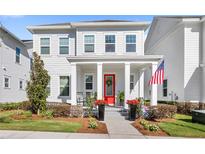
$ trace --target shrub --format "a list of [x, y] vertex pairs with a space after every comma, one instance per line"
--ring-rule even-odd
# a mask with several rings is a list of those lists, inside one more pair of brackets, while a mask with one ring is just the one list
[[71, 105], [70, 110], [70, 116], [73, 117], [82, 117], [83, 115], [83, 107], [78, 105]]
[[53, 116], [56, 117], [69, 117], [70, 115], [70, 110], [71, 106], [70, 104], [62, 103], [48, 103], [47, 106], [47, 110], [49, 110], [53, 112]]
[[31, 102], [27, 101], [23, 101], [22, 103], [21, 101], [20, 108], [20, 109], [25, 110], [31, 110], [32, 109], [32, 105]]
[[4, 115], [6, 116], [0, 116], [0, 122], [3, 123], [10, 123], [12, 120], [9, 115]]
[[12, 110], [16, 110], [20, 108], [21, 104], [22, 103], [3, 103], [5, 104], [0, 104], [0, 110], [3, 111]]
[[177, 103], [177, 113], [191, 115], [192, 111], [192, 110], [199, 109], [199, 104], [198, 103], [184, 102], [186, 103], [182, 102], [178, 102], [180, 103]]
[[32, 112], [30, 111], [24, 111], [23, 114], [25, 117], [32, 117]]
[[156, 124], [152, 124], [147, 121], [143, 119], [144, 120], [140, 120], [140, 124], [144, 127], [144, 129], [151, 131], [158, 131], [159, 129], [159, 128]]
[[154, 106], [150, 106], [148, 110], [148, 116], [145, 118], [148, 119], [152, 120], [155, 119], [170, 118], [171, 118], [175, 115], [177, 111], [177, 107], [174, 105], [170, 105], [160, 104], [162, 105]]
[[95, 118], [89, 118], [88, 128], [90, 128], [94, 129], [98, 127], [98, 126], [97, 122]]
[[53, 114], [55, 113], [51, 110], [47, 110], [43, 112], [42, 111], [41, 116], [46, 118], [49, 119], [53, 118]]

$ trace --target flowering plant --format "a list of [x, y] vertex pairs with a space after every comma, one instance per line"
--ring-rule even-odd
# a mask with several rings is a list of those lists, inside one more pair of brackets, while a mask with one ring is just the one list
[[106, 101], [104, 100], [96, 100], [95, 103], [95, 105], [102, 105], [106, 104]]
[[140, 103], [141, 102], [137, 99], [133, 99], [135, 100], [127, 100], [127, 104], [132, 105], [136, 105]]

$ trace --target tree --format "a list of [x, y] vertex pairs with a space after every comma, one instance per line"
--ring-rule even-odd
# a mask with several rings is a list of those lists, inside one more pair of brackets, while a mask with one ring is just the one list
[[26, 89], [29, 100], [31, 102], [32, 106], [32, 112], [35, 113], [40, 114], [38, 113], [42, 112], [46, 110], [46, 99], [48, 95], [47, 88], [48, 83], [50, 79], [50, 78], [46, 69], [44, 69], [44, 64], [40, 57], [37, 53], [34, 52], [33, 55], [34, 60], [30, 76], [30, 80], [27, 85], [27, 87]]

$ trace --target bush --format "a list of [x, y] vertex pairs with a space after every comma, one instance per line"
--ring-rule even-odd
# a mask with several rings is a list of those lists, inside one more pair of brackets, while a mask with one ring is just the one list
[[41, 116], [46, 118], [49, 119], [53, 118], [53, 114], [55, 113], [51, 110], [47, 110], [43, 112], [42, 111]]
[[70, 117], [82, 117], [83, 115], [83, 107], [81, 106], [76, 105], [72, 105], [70, 109]]
[[9, 115], [4, 115], [6, 116], [0, 116], [0, 123], [10, 123], [12, 120]]
[[69, 117], [70, 115], [70, 110], [71, 106], [70, 104], [62, 103], [47, 103], [47, 110], [49, 110], [53, 112], [53, 117]]
[[162, 105], [154, 106], [150, 106], [148, 110], [148, 116], [146, 118], [151, 120], [156, 119], [168, 118], [172, 118], [176, 113], [177, 111], [177, 107], [174, 105], [170, 105], [160, 104]]
[[32, 117], [32, 112], [30, 111], [24, 111], [23, 114], [24, 116], [30, 118], [28, 117]]
[[172, 105], [176, 105], [178, 103], [175, 101], [160, 101], [159, 99], [158, 104], [163, 104]]
[[31, 110], [32, 109], [32, 105], [31, 102], [27, 101], [23, 101], [20, 105], [20, 109], [25, 110]]
[[194, 110], [199, 109], [199, 104], [197, 103], [192, 103], [190, 102], [180, 103], [181, 102], [177, 103], [177, 113], [191, 115], [193, 109]]
[[156, 125], [155, 124], [151, 124], [147, 121], [143, 119], [144, 120], [140, 120], [140, 124], [144, 127], [144, 129], [151, 131], [158, 131], [159, 129], [160, 128]]
[[90, 128], [94, 129], [98, 127], [98, 126], [97, 122], [95, 118], [89, 118], [88, 128]]
[[3, 111], [12, 110], [16, 110], [20, 108], [21, 104], [22, 103], [3, 103], [5, 104], [0, 104], [0, 110]]

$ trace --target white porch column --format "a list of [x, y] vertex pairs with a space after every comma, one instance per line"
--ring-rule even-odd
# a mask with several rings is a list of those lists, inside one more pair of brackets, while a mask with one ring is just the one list
[[144, 97], [144, 70], [140, 70], [139, 73], [140, 77], [139, 78], [140, 83], [139, 86], [140, 87], [139, 92], [139, 97], [145, 98]]
[[[157, 105], [157, 84], [152, 84], [151, 87], [151, 106]], [[157, 65], [158, 64], [154, 63], [152, 65], [152, 77], [157, 69]]]
[[128, 104], [126, 103], [128, 99], [129, 101], [130, 97], [130, 63], [125, 63], [125, 93], [124, 91], [125, 97], [125, 103], [124, 101], [125, 104], [124, 105], [125, 109], [128, 109]]
[[71, 85], [71, 98], [72, 102], [70, 102], [74, 105], [78, 104], [77, 103], [76, 97], [77, 89], [77, 73], [76, 64], [74, 63], [72, 64], [71, 65], [71, 83], [70, 81]]
[[97, 99], [102, 99], [103, 98], [102, 95], [102, 91], [103, 93], [102, 88], [102, 63], [97, 63]]

